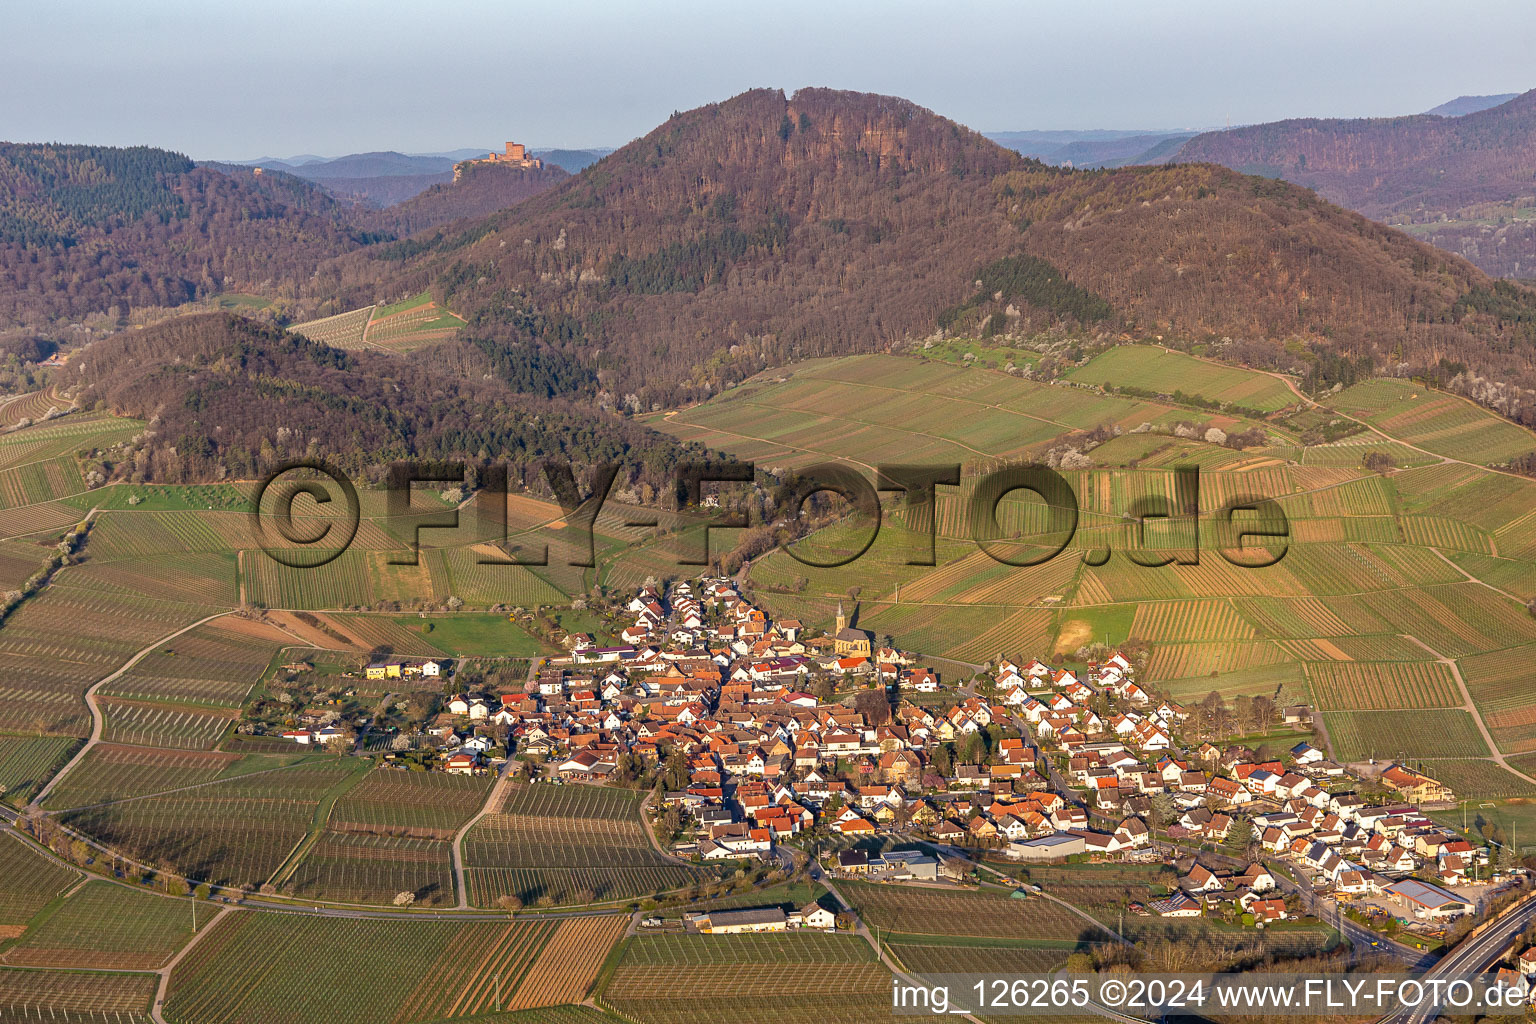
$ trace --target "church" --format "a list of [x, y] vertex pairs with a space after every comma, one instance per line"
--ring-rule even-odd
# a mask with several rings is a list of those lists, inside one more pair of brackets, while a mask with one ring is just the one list
[[870, 657], [872, 653], [872, 641], [870, 635], [861, 629], [849, 627], [848, 618], [840, 601], [837, 609], [835, 627], [832, 637], [836, 654], [841, 657]]

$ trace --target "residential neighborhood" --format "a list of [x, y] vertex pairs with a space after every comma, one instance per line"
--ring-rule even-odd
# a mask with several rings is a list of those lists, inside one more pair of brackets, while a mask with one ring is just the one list
[[[1368, 774], [1331, 761], [1319, 739], [1275, 747], [1189, 741], [1192, 710], [1141, 683], [1133, 654], [1104, 648], [1086, 659], [999, 658], [969, 678], [955, 680], [858, 628], [842, 603], [824, 634], [796, 620], [774, 621], [724, 576], [646, 585], [613, 603], [617, 645], [603, 645], [592, 632], [564, 634], [559, 655], [536, 659], [518, 685], [465, 684], [453, 662], [375, 657], [359, 668], [364, 679], [445, 682], [445, 694], [414, 735], [396, 734], [385, 760], [455, 774], [519, 773], [538, 783], [653, 785], [655, 823], [675, 856], [698, 863], [777, 858], [784, 843], [822, 855], [833, 877], [946, 885], [948, 859], [1028, 866], [1066, 862], [1172, 864], [1179, 871], [1176, 889], [1125, 911], [1166, 917], [1217, 916], [1261, 925], [1309, 915], [1335, 919], [1343, 912], [1366, 927], [1431, 935], [1476, 909], [1482, 895], [1511, 880], [1489, 850], [1423, 811], [1425, 805], [1446, 807], [1455, 793], [1421, 769], [1393, 761]], [[717, 915], [694, 923], [704, 930], [774, 930], [796, 926], [787, 913], [757, 922]], [[283, 732], [300, 745], [350, 741], [346, 723], [332, 720]], [[1305, 725], [1311, 709], [1263, 706], [1255, 713], [1276, 731]]]

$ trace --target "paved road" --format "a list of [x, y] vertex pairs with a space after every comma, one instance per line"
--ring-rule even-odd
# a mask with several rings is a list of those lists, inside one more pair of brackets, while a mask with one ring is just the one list
[[99, 680], [86, 690], [84, 697], [93, 720], [91, 735], [87, 742], [70, 760], [38, 793], [32, 800], [32, 804], [39, 804], [74, 767], [100, 742], [104, 728], [104, 718], [96, 700], [96, 693], [105, 685], [116, 680], [157, 648], [175, 638], [199, 626], [231, 613], [218, 612], [169, 633], [135, 653], [114, 672]]
[[[1536, 919], [1536, 894], [1531, 894], [1479, 930], [1423, 975], [1424, 980], [1463, 978], [1486, 972], [1502, 955], [1520, 933]], [[1437, 1007], [1426, 1005], [1415, 1009], [1405, 1009], [1383, 1016], [1377, 1024], [1427, 1024], [1436, 1017]]]

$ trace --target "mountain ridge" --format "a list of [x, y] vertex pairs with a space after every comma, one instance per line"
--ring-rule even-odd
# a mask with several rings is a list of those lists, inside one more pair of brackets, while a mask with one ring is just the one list
[[1315, 190], [1323, 197], [1372, 217], [1412, 227], [1415, 233], [1471, 260], [1490, 274], [1515, 277], [1536, 275], [1536, 223], [1529, 211], [1536, 206], [1536, 89], [1492, 107], [1448, 118], [1429, 113], [1396, 118], [1346, 119], [1293, 119], [1199, 135], [1185, 143], [1171, 159], [1180, 162], [1216, 162], [1245, 173], [1284, 178]]

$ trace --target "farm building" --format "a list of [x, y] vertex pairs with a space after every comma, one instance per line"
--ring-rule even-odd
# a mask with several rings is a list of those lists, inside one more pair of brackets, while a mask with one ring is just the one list
[[1441, 920], [1453, 918], [1469, 912], [1473, 909], [1471, 904], [1452, 893], [1431, 884], [1410, 878], [1394, 883], [1386, 888], [1386, 893], [1401, 899], [1419, 920]]
[[1056, 833], [1025, 841], [1009, 843], [1006, 851], [1008, 856], [1014, 859], [1029, 861], [1047, 861], [1063, 859], [1086, 851], [1086, 841], [1082, 836], [1063, 832]]
[[787, 927], [787, 916], [781, 908], [758, 908], [745, 910], [712, 912], [698, 919], [699, 932], [709, 934], [735, 934], [785, 931]]

